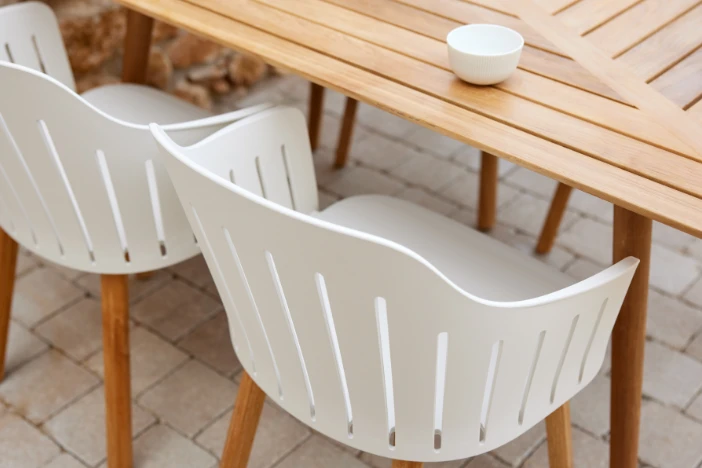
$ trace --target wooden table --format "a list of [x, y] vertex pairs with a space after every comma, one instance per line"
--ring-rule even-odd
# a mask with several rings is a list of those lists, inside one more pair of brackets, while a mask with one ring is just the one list
[[[688, 147], [619, 96], [513, 15], [507, 1], [483, 0], [117, 0], [130, 8], [123, 77], [129, 81], [143, 81], [153, 16], [233, 48], [258, 55], [267, 62], [301, 75], [313, 82], [378, 107], [614, 203], [614, 262], [631, 254], [641, 261], [613, 334], [612, 364], [611, 467], [625, 468], [637, 467], [637, 458], [652, 223], [654, 219], [699, 237], [702, 231], [702, 164], [694, 158]], [[629, 66], [643, 79], [702, 122], [702, 1], [694, 0], [539, 0], [541, 5], [615, 59]], [[496, 87], [477, 88], [458, 81], [449, 69], [445, 43], [446, 33], [458, 25], [479, 22], [498, 23], [519, 30], [527, 41], [517, 74]]]

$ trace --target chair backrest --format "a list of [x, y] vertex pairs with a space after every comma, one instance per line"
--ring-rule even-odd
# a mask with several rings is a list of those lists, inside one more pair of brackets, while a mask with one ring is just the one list
[[110, 117], [92, 106], [65, 86], [47, 75], [16, 65], [0, 62], [0, 196], [0, 226], [27, 249], [55, 263], [88, 272], [122, 274], [158, 269], [177, 263], [198, 253], [198, 247], [164, 167], [153, 161], [159, 152], [147, 126], [129, 124]]
[[[316, 190], [303, 116], [295, 109], [277, 108], [243, 120], [188, 148], [179, 148], [155, 125], [151, 129], [162, 148], [166, 165], [226, 306], [234, 346], [247, 372], [270, 397], [305, 424], [349, 446], [385, 457], [418, 461], [442, 461], [469, 457], [492, 449], [517, 437], [572, 397], [595, 376], [602, 363], [610, 333], [638, 261], [631, 257], [580, 283], [540, 298], [510, 303], [489, 302], [460, 289], [423, 258], [403, 246], [375, 236], [331, 224], [304, 213], [315, 210], [312, 192]], [[233, 168], [233, 184], [226, 174]]]
[[57, 19], [50, 7], [40, 2], [30, 1], [0, 8], [0, 60], [18, 64], [48, 74], [71, 89], [75, 91], [75, 84], [67, 53], [64, 46]]

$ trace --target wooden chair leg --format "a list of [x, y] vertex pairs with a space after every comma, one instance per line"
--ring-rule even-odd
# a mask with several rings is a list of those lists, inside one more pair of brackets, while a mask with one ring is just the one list
[[347, 98], [342, 122], [337, 145], [336, 157], [334, 165], [335, 168], [339, 169], [343, 168], [346, 164], [352, 138], [355, 118], [358, 103], [355, 99]]
[[102, 275], [102, 314], [106, 416], [107, 450], [108, 468], [132, 468], [132, 463], [130, 378], [129, 339], [128, 279], [126, 275]]
[[309, 106], [309, 117], [308, 115], [309, 135], [310, 143], [312, 151], [314, 151], [318, 148], [319, 142], [319, 137], [321, 129], [321, 122], [323, 114], [324, 96], [324, 88], [321, 86], [311, 82]]
[[11, 308], [15, 281], [16, 266], [18, 251], [18, 244], [4, 231], [0, 227], [0, 382], [4, 376], [7, 341], [9, 329]]
[[256, 432], [266, 396], [248, 374], [244, 371], [237, 396], [220, 465], [221, 468], [246, 468], [248, 463]]
[[478, 222], [477, 226], [480, 231], [488, 231], [494, 226], [496, 213], [497, 197], [499, 159], [495, 156], [485, 152], [481, 152], [481, 169], [479, 195]]
[[573, 468], [573, 461], [572, 440], [570, 410], [569, 403], [567, 402], [546, 418], [547, 440], [549, 463], [550, 468]]
[[146, 83], [148, 64], [154, 19], [150, 17], [133, 10], [127, 10], [127, 26], [124, 45], [124, 53], [122, 69], [122, 81], [128, 83], [134, 83], [141, 84]]
[[540, 254], [546, 254], [550, 252], [557, 236], [559, 227], [567, 205], [572, 189], [573, 188], [563, 183], [559, 183], [553, 198], [536, 247], [536, 252]]
[[393, 460], [392, 464], [392, 468], [422, 468], [424, 463], [420, 462], [414, 462], [398, 460]]

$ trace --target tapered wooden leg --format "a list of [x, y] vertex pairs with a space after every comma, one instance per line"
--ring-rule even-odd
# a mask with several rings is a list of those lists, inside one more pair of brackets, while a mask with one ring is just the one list
[[347, 98], [346, 101], [344, 114], [339, 135], [337, 146], [336, 157], [334, 165], [335, 168], [339, 169], [344, 167], [347, 160], [353, 133], [354, 124], [358, 101], [351, 98]]
[[237, 396], [220, 465], [221, 468], [246, 468], [253, 444], [258, 424], [266, 396], [248, 374], [244, 371]]
[[630, 256], [637, 257], [641, 261], [636, 271], [614, 328], [612, 339], [611, 402], [611, 417], [610, 468], [637, 468], [639, 432], [643, 376], [644, 351], [646, 330], [646, 318], [649, 281], [652, 224], [652, 220], [615, 205], [614, 212], [613, 260], [615, 262]]
[[392, 468], [422, 468], [424, 463], [420, 462], [414, 462], [398, 460], [393, 460], [392, 464]]
[[11, 308], [14, 288], [16, 267], [18, 251], [18, 244], [4, 231], [0, 227], [0, 382], [4, 376], [7, 341], [9, 330]]
[[135, 275], [138, 280], [143, 281], [148, 280], [155, 275], [156, 271], [150, 271], [146, 272], [138, 273]]
[[477, 226], [479, 230], [484, 231], [490, 230], [494, 226], [496, 213], [499, 159], [495, 156], [485, 152], [481, 152], [481, 170], [479, 194], [479, 198], [478, 221]]
[[546, 254], [550, 252], [558, 233], [559, 227], [573, 188], [563, 183], [559, 183], [553, 198], [536, 247], [536, 252], [540, 254]]
[[572, 440], [570, 410], [569, 403], [567, 402], [551, 414], [546, 419], [547, 441], [550, 468], [573, 468], [573, 461]]
[[105, 396], [106, 410], [107, 456], [109, 468], [132, 468], [132, 462], [130, 381], [128, 284], [126, 275], [102, 275], [102, 306]]
[[319, 137], [321, 129], [321, 122], [323, 114], [324, 96], [324, 88], [321, 86], [311, 82], [309, 106], [309, 117], [308, 115], [309, 135], [310, 143], [312, 151], [314, 151], [318, 148], [319, 142]]
[[122, 82], [142, 84], [146, 82], [153, 24], [152, 18], [132, 10], [127, 10], [127, 26], [125, 38], [122, 77]]

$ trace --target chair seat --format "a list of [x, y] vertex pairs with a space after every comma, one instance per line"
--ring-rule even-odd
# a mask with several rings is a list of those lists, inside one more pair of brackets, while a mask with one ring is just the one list
[[467, 292], [484, 299], [499, 301], [513, 301], [533, 298], [557, 291], [574, 283], [572, 279], [563, 273], [526, 254], [446, 217], [409, 202], [383, 195], [363, 195], [345, 199], [316, 214], [317, 218], [390, 240], [409, 248], [432, 264], [458, 286]]
[[82, 94], [83, 98], [99, 109], [113, 117], [130, 123], [146, 125], [150, 123], [156, 123], [163, 125], [185, 122], [212, 116], [209, 112], [185, 101], [157, 89], [142, 85], [128, 84], [113, 84], [91, 89]]

